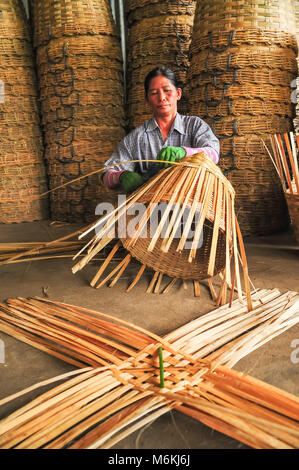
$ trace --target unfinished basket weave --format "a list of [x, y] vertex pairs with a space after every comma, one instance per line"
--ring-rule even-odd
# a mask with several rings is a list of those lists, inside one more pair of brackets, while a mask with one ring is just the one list
[[291, 100], [292, 89], [291, 84], [297, 75], [297, 61], [298, 45], [294, 34], [294, 10], [291, 1], [283, 2], [276, 1], [262, 2], [258, 0], [229, 2], [205, 0], [197, 3], [190, 54], [189, 84], [188, 91], [190, 113], [203, 117], [210, 125], [220, 140], [221, 150], [220, 166], [236, 190], [236, 205], [240, 224], [243, 234], [265, 234], [280, 230], [287, 226], [288, 218], [283, 194], [262, 141], [269, 141], [266, 134], [285, 133], [292, 129], [295, 107]]
[[39, 119], [38, 91], [34, 65], [33, 53], [27, 19], [21, 2], [14, 0], [0, 1], [0, 136], [0, 223], [27, 222], [47, 218], [47, 199], [39, 200], [39, 195], [47, 191], [47, 181], [43, 158], [43, 150], [40, 117]]
[[[109, 1], [105, 0], [72, 1], [66, 0], [56, 1], [43, 0], [34, 2], [34, 41], [37, 48], [36, 52], [43, 123], [46, 147], [45, 154], [48, 164], [49, 185], [51, 189], [66, 183], [101, 168], [125, 132], [123, 76], [123, 67], [119, 36], [112, 17]], [[95, 209], [98, 203], [107, 199], [107, 193], [96, 176], [90, 176], [76, 183], [67, 185], [51, 194], [51, 213], [53, 218], [72, 222], [91, 221], [95, 219]]]
[[[189, 50], [191, 39], [196, 1], [192, 0], [185, 1], [177, 0], [168, 0], [164, 2], [157, 2], [157, 0], [149, 0], [139, 2], [128, 0], [126, 4], [126, 15], [128, 27], [127, 87], [129, 127], [132, 129], [151, 117], [151, 113], [145, 102], [143, 82], [148, 72], [158, 65], [166, 65], [175, 72], [179, 84], [184, 90], [183, 97], [178, 104], [180, 113], [187, 114], [187, 101], [186, 76], [189, 65]], [[137, 110], [134, 105], [137, 101], [139, 106]]]
[[[237, 249], [237, 239], [240, 243], [244, 273], [245, 291], [249, 293], [249, 285], [246, 259], [234, 210], [234, 189], [218, 167], [203, 152], [181, 160], [178, 163], [161, 171], [113, 211], [83, 233], [82, 237], [96, 228], [96, 236], [86, 245], [88, 252], [73, 268], [74, 273], [81, 269], [116, 236], [129, 253], [108, 276], [98, 283], [100, 278], [120, 246], [119, 240], [91, 282], [91, 286], [101, 287], [116, 273], [116, 281], [133, 259], [138, 260], [141, 266], [129, 290], [138, 282], [146, 266], [154, 270], [154, 275], [147, 292], [151, 292], [156, 281], [155, 292], [158, 292], [161, 281], [164, 274], [175, 279], [192, 280], [196, 282], [221, 274], [222, 284], [219, 295], [219, 302], [224, 299], [227, 286], [231, 286], [233, 277], [237, 282], [239, 295], [241, 295], [240, 273]], [[140, 205], [143, 209], [137, 224], [131, 216], [136, 210], [140, 211]]]

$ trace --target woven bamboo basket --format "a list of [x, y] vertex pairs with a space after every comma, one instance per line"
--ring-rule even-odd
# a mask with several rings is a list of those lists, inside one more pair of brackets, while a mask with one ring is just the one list
[[[196, 1], [183, 2], [179, 0], [173, 0], [162, 2], [150, 0], [142, 3], [131, 1], [126, 2], [126, 15], [128, 27], [127, 66], [127, 87], [129, 128], [134, 128], [151, 117], [151, 112], [147, 107], [145, 101], [143, 83], [148, 72], [159, 65], [165, 65], [174, 71], [179, 84], [184, 90], [183, 96], [178, 105], [179, 112], [187, 114], [188, 108], [186, 82], [189, 63], [189, 49], [191, 42], [195, 5]], [[138, 100], [141, 111], [137, 113], [131, 103]]]
[[248, 45], [247, 45], [231, 50], [218, 53], [212, 50], [205, 50], [192, 57], [192, 67], [190, 67], [190, 76], [192, 77], [206, 71], [212, 72], [219, 71], [226, 72], [230, 70], [239, 69], [275, 69], [288, 71], [297, 75], [297, 71], [296, 52], [292, 49], [287, 48], [283, 50], [278, 47], [256, 47]]
[[[296, 35], [297, 43], [299, 43], [299, 2], [296, 0], [294, 0], [295, 15], [296, 25]], [[297, 136], [299, 133], [299, 103], [297, 95], [297, 91], [296, 92], [296, 99], [293, 100], [296, 102], [296, 116], [294, 119], [294, 126]], [[297, 89], [298, 91], [299, 85], [299, 78], [297, 75], [296, 84]], [[297, 57], [297, 61], [299, 64], [299, 60]]]
[[22, 3], [16, 0], [10, 0], [4, 1], [1, 2], [1, 12], [0, 33], [0, 37], [5, 40], [9, 39], [12, 40], [12, 45], [16, 39], [20, 39], [23, 41], [25, 37], [27, 41], [29, 37], [29, 27], [28, 23], [25, 19], [24, 9]]
[[239, 99], [232, 99], [228, 98], [219, 103], [211, 101], [208, 102], [204, 101], [197, 101], [197, 111], [202, 118], [211, 117], [222, 117], [230, 115], [236, 116], [247, 115], [263, 115], [267, 116], [275, 114], [276, 115], [293, 117], [296, 112], [292, 103], [267, 100], [251, 99], [247, 99], [242, 97]]
[[[239, 257], [237, 244], [240, 244], [241, 256], [244, 275], [245, 291], [250, 292], [246, 258], [241, 235], [235, 214], [234, 205], [235, 193], [233, 187], [225, 177], [218, 166], [214, 164], [206, 154], [203, 152], [184, 159], [172, 166], [161, 171], [111, 212], [100, 219], [81, 234], [80, 239], [95, 229], [96, 234], [86, 246], [88, 252], [73, 268], [74, 273], [81, 269], [114, 238], [118, 240], [103, 264], [92, 280], [90, 285], [99, 289], [115, 274], [114, 284], [133, 259], [141, 265], [136, 276], [128, 290], [134, 287], [147, 267], [155, 272], [147, 291], [151, 292], [157, 282], [154, 292], [158, 293], [163, 275], [176, 279], [191, 280], [196, 284], [195, 291], [198, 296], [198, 281], [208, 279], [209, 283], [216, 274], [222, 278], [219, 299], [224, 300], [224, 290], [236, 282], [239, 295], [241, 295]], [[99, 283], [100, 278], [117, 252], [121, 245], [127, 250], [127, 254], [118, 266]], [[136, 203], [140, 216], [137, 221], [132, 215], [136, 215]], [[140, 215], [140, 205], [143, 209]]]
[[299, 164], [298, 159], [299, 137], [292, 132], [289, 133], [279, 134], [271, 136], [270, 143], [271, 145], [264, 144], [265, 147], [275, 169], [280, 182], [281, 188], [283, 190], [295, 236], [299, 243], [299, 200], [298, 196], [299, 192]]
[[40, 108], [38, 102], [38, 92], [30, 34], [26, 17], [21, 2], [11, 0], [0, 2], [0, 27], [1, 31], [0, 42], [0, 70], [2, 86], [0, 105], [0, 198], [1, 202], [0, 223], [16, 223], [38, 220], [48, 217], [47, 199], [37, 202], [36, 198], [47, 190], [47, 182], [43, 157], [43, 149], [40, 118]]
[[268, 85], [270, 84], [274, 86], [281, 86], [285, 87], [286, 85], [291, 83], [294, 78], [294, 74], [289, 71], [281, 70], [277, 69], [273, 70], [269, 69], [253, 69], [255, 68], [239, 69], [235, 68], [235, 69], [220, 73], [214, 72], [203, 72], [198, 75], [194, 76], [190, 88], [196, 81], [202, 85], [213, 84], [223, 87], [227, 85], [235, 84], [244, 85], [248, 84], [252, 87], [254, 83], [260, 86], [263, 84]]
[[[192, 263], [188, 262], [190, 251], [189, 249], [178, 249], [181, 239], [176, 236], [174, 240], [170, 245], [166, 252], [162, 252], [163, 236], [159, 238], [153, 249], [149, 251], [149, 247], [152, 243], [152, 239], [149, 226], [147, 229], [147, 233], [133, 241], [132, 238], [121, 239], [123, 245], [131, 254], [135, 259], [156, 271], [175, 278], [203, 280], [209, 277], [207, 273], [210, 258], [216, 210], [216, 201], [217, 197], [215, 179], [219, 178], [219, 185], [221, 185], [229, 191], [229, 197], [233, 199], [234, 195], [232, 187], [226, 182], [222, 176], [219, 177], [220, 172], [212, 171], [209, 167], [209, 175], [213, 174], [213, 178], [210, 179], [209, 183], [213, 188], [210, 194], [211, 199], [209, 203], [210, 207], [203, 223], [202, 242], [202, 246], [197, 251], [197, 255]], [[220, 201], [219, 206], [220, 228], [218, 237], [215, 266], [213, 276], [223, 271], [226, 265], [226, 244], [225, 217], [227, 217], [224, 206], [222, 208]], [[168, 205], [173, 200], [175, 193], [175, 186], [171, 186], [165, 182], [168, 190], [161, 193], [161, 185], [159, 181], [149, 189], [138, 201], [150, 210], [150, 203], [159, 189], [159, 204], [163, 204]], [[203, 202], [198, 202], [204, 200], [204, 190], [209, 191], [207, 180], [202, 186], [199, 199], [196, 205], [196, 212], [200, 213]], [[190, 209], [194, 203], [196, 196], [198, 197], [199, 186], [195, 185], [189, 197], [186, 208]], [[173, 172], [177, 173], [176, 178], [182, 178], [184, 170], [180, 171], [174, 169]], [[127, 227], [131, 222], [133, 216], [127, 218]], [[230, 241], [230, 249], [232, 248]]]
[[286, 207], [282, 191], [278, 189], [279, 183], [273, 174], [273, 167], [261, 140], [269, 142], [267, 135], [290, 132], [295, 109], [291, 99], [292, 89], [291, 85], [297, 74], [297, 62], [298, 46], [294, 33], [294, 11], [291, 2], [268, 1], [232, 2], [210, 1], [197, 2], [190, 52], [189, 85], [188, 93], [190, 114], [200, 115], [208, 122], [220, 141], [221, 155], [219, 164], [236, 191], [236, 208], [241, 229], [243, 234], [267, 234], [286, 227], [288, 222]]
[[197, 3], [196, 14], [200, 20], [201, 34], [205, 34], [211, 31], [217, 31], [221, 32], [235, 30], [243, 30], [255, 28], [259, 29], [268, 30], [284, 31], [289, 33], [294, 34], [296, 29], [294, 10], [294, 5], [292, 0], [286, 0], [282, 2], [278, 0], [252, 0], [245, 2], [242, 0], [237, 0], [233, 2], [228, 2], [225, 0], [203, 0]]
[[216, 52], [220, 52], [226, 49], [246, 44], [258, 46], [276, 46], [293, 49], [297, 54], [298, 46], [295, 36], [290, 34], [290, 31], [285, 32], [281, 30], [277, 30], [260, 29], [256, 28], [250, 29], [249, 28], [224, 31], [219, 35], [216, 30], [212, 30], [207, 34], [203, 34], [200, 28], [200, 23], [197, 21], [194, 25], [192, 37], [193, 37], [193, 43], [190, 49], [190, 54], [194, 54], [206, 49], [212, 49]]
[[251, 99], [258, 98], [264, 101], [273, 101], [287, 103], [291, 106], [290, 94], [291, 92], [290, 83], [288, 83], [284, 86], [275, 86], [271, 84], [259, 84], [255, 83], [251, 84], [243, 84], [233, 83], [228, 86], [219, 86], [211, 83], [203, 86], [200, 85], [200, 78], [195, 80], [189, 88], [192, 93], [192, 101], [202, 100], [220, 102], [226, 98], [238, 99], [243, 98]]
[[[74, 1], [62, 0], [54, 3], [47, 0], [33, 2], [34, 22], [34, 42], [37, 48], [36, 53], [45, 144], [45, 154], [48, 164], [49, 185], [52, 189], [70, 182], [75, 178], [79, 178], [101, 168], [119, 141], [124, 136], [126, 123], [124, 108], [123, 69], [119, 35], [112, 17], [109, 1], [105, 0]], [[107, 196], [102, 186], [100, 193], [98, 177], [90, 176], [80, 180], [79, 183], [69, 184], [51, 194], [51, 212], [53, 218], [74, 222], [95, 220], [95, 207]]]
[[271, 144], [269, 137], [269, 134], [246, 134], [246, 136], [236, 136], [224, 139], [221, 140], [221, 159], [219, 163], [220, 166], [225, 175], [235, 169], [243, 170], [246, 169], [254, 171], [265, 171], [269, 169], [269, 156], [263, 142], [270, 148]]
[[107, 35], [116, 35], [116, 31], [114, 25], [110, 7], [106, 0], [87, 0], [83, 2], [82, 0], [60, 0], [54, 3], [50, 0], [32, 0], [33, 7], [35, 36], [34, 40], [37, 47], [53, 38], [78, 35], [96, 35], [100, 34]]
[[194, 0], [167, 0], [163, 2], [156, 0], [125, 0], [125, 11], [128, 25], [146, 18], [150, 18], [155, 17], [161, 15], [167, 15], [171, 11], [171, 15], [185, 15], [194, 16], [196, 3]]
[[298, 245], [299, 243], [299, 195], [297, 194], [293, 194], [285, 193], [285, 195], [287, 203], [292, 226]]
[[273, 115], [267, 119], [263, 116], [247, 116], [243, 115], [240, 117], [236, 117], [230, 115], [219, 120], [208, 118], [206, 120], [220, 139], [224, 137], [231, 137], [235, 135], [245, 135], [253, 132], [257, 134], [273, 133], [279, 133], [288, 132], [292, 127], [292, 119], [290, 118]]

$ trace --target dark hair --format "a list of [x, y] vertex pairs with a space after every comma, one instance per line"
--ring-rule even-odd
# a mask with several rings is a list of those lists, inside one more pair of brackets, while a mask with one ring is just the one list
[[179, 88], [179, 86], [175, 76], [174, 72], [165, 66], [158, 66], [149, 72], [146, 77], [144, 83], [145, 95], [147, 96], [149, 88], [150, 82], [152, 79], [158, 76], [163, 76], [170, 80], [171, 83], [177, 88]]

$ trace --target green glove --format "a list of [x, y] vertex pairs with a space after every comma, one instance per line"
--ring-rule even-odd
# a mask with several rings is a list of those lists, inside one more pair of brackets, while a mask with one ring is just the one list
[[[166, 162], [173, 162], [180, 159], [185, 157], [186, 153], [185, 149], [181, 147], [168, 146], [168, 147], [163, 148], [158, 154], [156, 158], [158, 160], [162, 160]], [[165, 163], [165, 164], [158, 162], [158, 164], [164, 168], [166, 168], [171, 165]]]
[[124, 171], [120, 176], [120, 183], [122, 188], [126, 193], [130, 193], [134, 191], [140, 186], [144, 183], [142, 176], [138, 173], [129, 171]]

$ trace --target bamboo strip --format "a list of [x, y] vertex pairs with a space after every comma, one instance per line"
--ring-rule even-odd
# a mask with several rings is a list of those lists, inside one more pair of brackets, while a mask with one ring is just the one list
[[[159, 201], [169, 189], [174, 185], [175, 181], [176, 174], [171, 172], [167, 173], [162, 181], [156, 188], [154, 193], [151, 197], [148, 205], [145, 212], [141, 218], [140, 222], [138, 224], [134, 233], [130, 238], [128, 245], [128, 249], [135, 244], [138, 238], [143, 231], [144, 228], [148, 221], [151, 217], [154, 210], [155, 210], [157, 201]], [[140, 195], [143, 196], [143, 194]]]
[[109, 287], [113, 287], [121, 276], [129, 264], [132, 258], [130, 254], [128, 254], [124, 259], [124, 263], [122, 267], [119, 271], [118, 273], [112, 282], [110, 283]]
[[150, 283], [146, 292], [147, 293], [151, 293], [152, 291], [156, 281], [160, 273], [157, 271], [155, 271], [155, 272]]
[[220, 220], [220, 219], [223, 209], [222, 204], [223, 206], [223, 189], [222, 185], [218, 185], [218, 190], [216, 195], [217, 199], [217, 204], [216, 202], [216, 198], [214, 199], [215, 201], [216, 211], [213, 232], [211, 248], [210, 256], [209, 261], [208, 270], [207, 272], [209, 276], [213, 276], [214, 274], [214, 270], [216, 258], [216, 251], [218, 239]]
[[196, 248], [198, 244], [200, 236], [202, 232], [204, 223], [208, 209], [212, 192], [212, 185], [210, 184], [211, 180], [211, 175], [209, 174], [208, 173], [206, 185], [203, 198], [201, 211], [199, 220], [196, 227], [193, 242], [191, 248], [190, 255], [188, 261], [190, 262], [195, 258], [196, 252]]
[[[291, 149], [289, 140], [288, 135], [287, 133], [284, 133], [284, 136], [288, 152], [289, 158], [289, 162], [290, 162], [293, 174], [293, 179], [294, 177], [297, 193], [298, 195], [299, 193], [299, 174], [295, 172], [297, 171], [296, 170], [293, 158], [293, 154]], [[290, 187], [290, 191], [292, 190]]]
[[98, 271], [90, 283], [91, 286], [94, 287], [100, 277], [112, 259], [114, 255], [117, 251], [120, 246], [120, 242], [118, 241], [114, 246], [99, 270]]
[[182, 184], [184, 189], [184, 184], [188, 183], [188, 177], [192, 169], [188, 169], [187, 171], [182, 173], [176, 180], [176, 185], [171, 197], [167, 205], [167, 209], [166, 209], [156, 230], [147, 249], [149, 250], [147, 251], [153, 251], [158, 239], [160, 236], [166, 221], [170, 212], [176, 201], [178, 195], [181, 189]]
[[197, 181], [199, 177], [199, 173], [195, 169], [191, 168], [184, 184], [181, 189], [178, 197], [176, 201], [176, 205], [171, 218], [169, 222], [165, 236], [161, 244], [161, 250], [166, 253], [167, 253], [172, 242], [175, 234], [177, 230], [178, 226], [181, 222], [186, 207], [190, 200], [190, 196]]
[[126, 292], [129, 292], [137, 283], [140, 279], [146, 267], [146, 266], [144, 263], [140, 268], [135, 278], [128, 288], [127, 288]]
[[177, 278], [173, 278], [165, 288], [163, 291], [163, 294], [167, 294], [171, 288], [172, 286], [173, 288], [173, 286], [177, 280]]
[[131, 257], [130, 255], [127, 255], [103, 280], [95, 287], [98, 289], [100, 288], [110, 280], [114, 275], [115, 274], [124, 267], [127, 267], [127, 265], [130, 261]]
[[275, 134], [274, 137], [278, 150], [278, 152], [280, 156], [283, 170], [288, 184], [289, 190], [293, 194], [291, 180], [287, 163], [280, 136]]
[[[268, 442], [272, 442], [272, 447], [277, 447], [280, 443], [285, 441], [280, 441], [281, 437], [286, 438], [291, 442], [295, 442], [292, 437], [288, 437], [290, 434], [286, 434], [286, 428], [280, 427], [280, 431], [278, 432], [278, 428], [276, 425], [276, 430], [274, 434], [269, 434], [270, 425], [264, 420], [262, 421], [259, 417], [258, 419], [251, 414], [253, 413], [242, 414], [239, 409], [234, 411], [234, 407], [238, 403], [242, 404], [242, 400], [250, 398], [251, 401], [253, 399], [249, 397], [254, 395], [254, 399], [259, 406], [264, 406], [259, 397], [265, 395], [264, 390], [268, 390], [267, 386], [262, 384], [262, 391], [256, 392], [256, 382], [251, 379], [252, 378], [247, 379], [249, 384], [247, 387], [243, 384], [242, 393], [242, 398], [234, 398], [229, 391], [222, 390], [223, 386], [226, 387], [232, 387], [231, 379], [228, 378], [231, 376], [231, 372], [221, 367], [221, 373], [219, 376], [219, 372], [216, 368], [212, 375], [208, 368], [202, 369], [202, 364], [196, 366], [199, 367], [198, 374], [193, 372], [191, 376], [187, 371], [179, 373], [177, 373], [173, 376], [170, 369], [169, 370], [165, 369], [167, 372], [167, 378], [165, 382], [165, 387], [169, 388], [170, 384], [172, 384], [174, 379], [176, 384], [182, 389], [183, 386], [183, 393], [173, 394], [176, 400], [180, 402], [191, 404], [191, 400], [194, 407], [194, 399], [189, 398], [188, 391], [188, 381], [192, 377], [191, 383], [195, 384], [197, 388], [192, 387], [193, 393], [199, 394], [200, 400], [196, 400], [196, 409], [205, 409], [205, 410], [213, 408], [212, 414], [214, 418], [218, 416], [220, 420], [228, 423], [237, 429], [237, 434], [239, 431], [239, 429], [243, 430], [245, 434], [249, 433], [251, 441], [257, 437], [254, 437], [258, 434], [260, 441], [259, 445], [262, 447], [267, 447], [266, 440], [265, 436], [267, 436]], [[200, 388], [200, 381], [203, 376], [205, 381], [205, 382], [211, 380], [210, 377], [213, 379], [212, 382], [216, 380], [221, 383], [221, 389], [215, 396], [219, 403], [223, 399], [227, 400], [229, 404], [229, 408], [215, 408], [215, 406], [207, 405], [206, 400], [208, 399], [208, 395], [204, 395], [203, 399], [203, 389]], [[144, 382], [141, 380], [149, 380], [149, 376], [145, 375], [141, 372], [141, 379], [136, 380], [127, 379], [131, 385], [135, 387], [136, 390], [144, 391], [144, 385], [147, 389], [147, 392], [151, 392], [155, 395], [157, 393], [155, 388], [148, 386], [148, 382]], [[176, 357], [180, 356], [179, 363], [180, 364], [185, 361], [187, 356], [186, 353], [179, 352], [174, 348], [172, 352]], [[289, 399], [290, 399], [287, 410], [287, 414], [289, 414], [296, 410], [296, 404], [295, 409], [292, 404], [294, 401], [290, 394]], [[281, 393], [276, 388], [275, 402], [279, 406], [281, 402]], [[262, 298], [261, 293], [256, 293], [255, 295], [257, 300], [254, 300], [255, 304], [258, 301], [261, 306], [266, 308], [266, 304], [262, 305], [259, 299]], [[106, 426], [107, 431], [103, 434], [105, 434], [103, 438], [106, 442], [105, 446], [110, 445], [106, 441], [110, 435]], [[62, 408], [59, 417], [61, 425], [65, 426], [67, 424], [63, 424], [63, 414], [64, 412]], [[259, 422], [264, 423], [264, 427], [261, 426], [263, 430], [256, 428], [256, 424], [258, 421], [259, 418]], [[58, 428], [55, 424], [53, 430], [54, 433], [54, 428], [58, 433], [58, 429], [61, 433], [61, 428], [58, 422]], [[163, 392], [163, 399], [170, 397], [169, 392], [166, 391], [166, 396]], [[232, 418], [232, 413], [237, 413], [241, 418]], [[121, 426], [127, 425], [131, 422], [127, 420], [122, 422]], [[268, 294], [268, 299], [275, 294], [277, 298], [277, 293]], [[89, 398], [86, 394], [86, 400], [90, 399], [95, 395], [89, 395]], [[239, 385], [237, 385], [236, 391], [239, 397]], [[271, 406], [273, 405], [272, 390], [271, 392]], [[273, 416], [274, 421], [278, 422], [275, 414]], [[78, 390], [79, 396], [82, 398], [81, 390]], [[161, 337], [159, 344], [164, 344], [165, 340], [161, 341]], [[250, 387], [250, 384], [253, 384], [254, 388]], [[225, 429], [225, 425], [223, 425], [221, 429]], [[142, 353], [141, 355], [138, 360], [141, 360]], [[165, 356], [165, 360], [168, 361], [169, 360]], [[239, 384], [239, 376], [237, 376], [238, 382]], [[177, 389], [172, 386], [172, 390]], [[129, 430], [124, 432], [129, 434]], [[56, 303], [51, 302], [52, 306]], [[221, 377], [221, 374], [224, 375], [224, 378]], [[33, 442], [41, 442], [39, 441], [30, 441]], [[94, 393], [98, 393], [98, 390], [94, 392]], [[251, 395], [248, 395], [249, 390]], [[291, 431], [288, 428], [288, 433]], [[59, 306], [64, 305], [60, 303]], [[112, 439], [118, 439], [118, 437], [114, 438]], [[168, 355], [170, 352], [168, 349]], [[273, 423], [273, 419], [271, 425], [271, 427]], [[68, 421], [69, 424], [72, 421]], [[224, 311], [223, 307], [221, 310]], [[44, 302], [47, 304], [49, 302]], [[267, 294], [267, 291], [264, 292]], [[117, 428], [120, 430], [120, 427]], [[151, 419], [149, 416], [149, 420]], [[115, 428], [113, 432], [115, 432]], [[224, 386], [223, 384], [224, 379]], [[214, 394], [214, 387], [213, 392]], [[84, 394], [83, 397], [84, 400]]]
[[200, 173], [200, 174], [195, 193], [191, 207], [190, 212], [184, 226], [183, 234], [182, 235], [180, 241], [176, 250], [177, 252], [181, 252], [183, 249], [188, 236], [194, 215], [196, 211], [200, 195], [201, 189], [205, 177], [206, 171], [204, 167]]
[[194, 287], [195, 295], [196, 297], [200, 297], [200, 289], [199, 282], [195, 280], [192, 282], [194, 283]]

